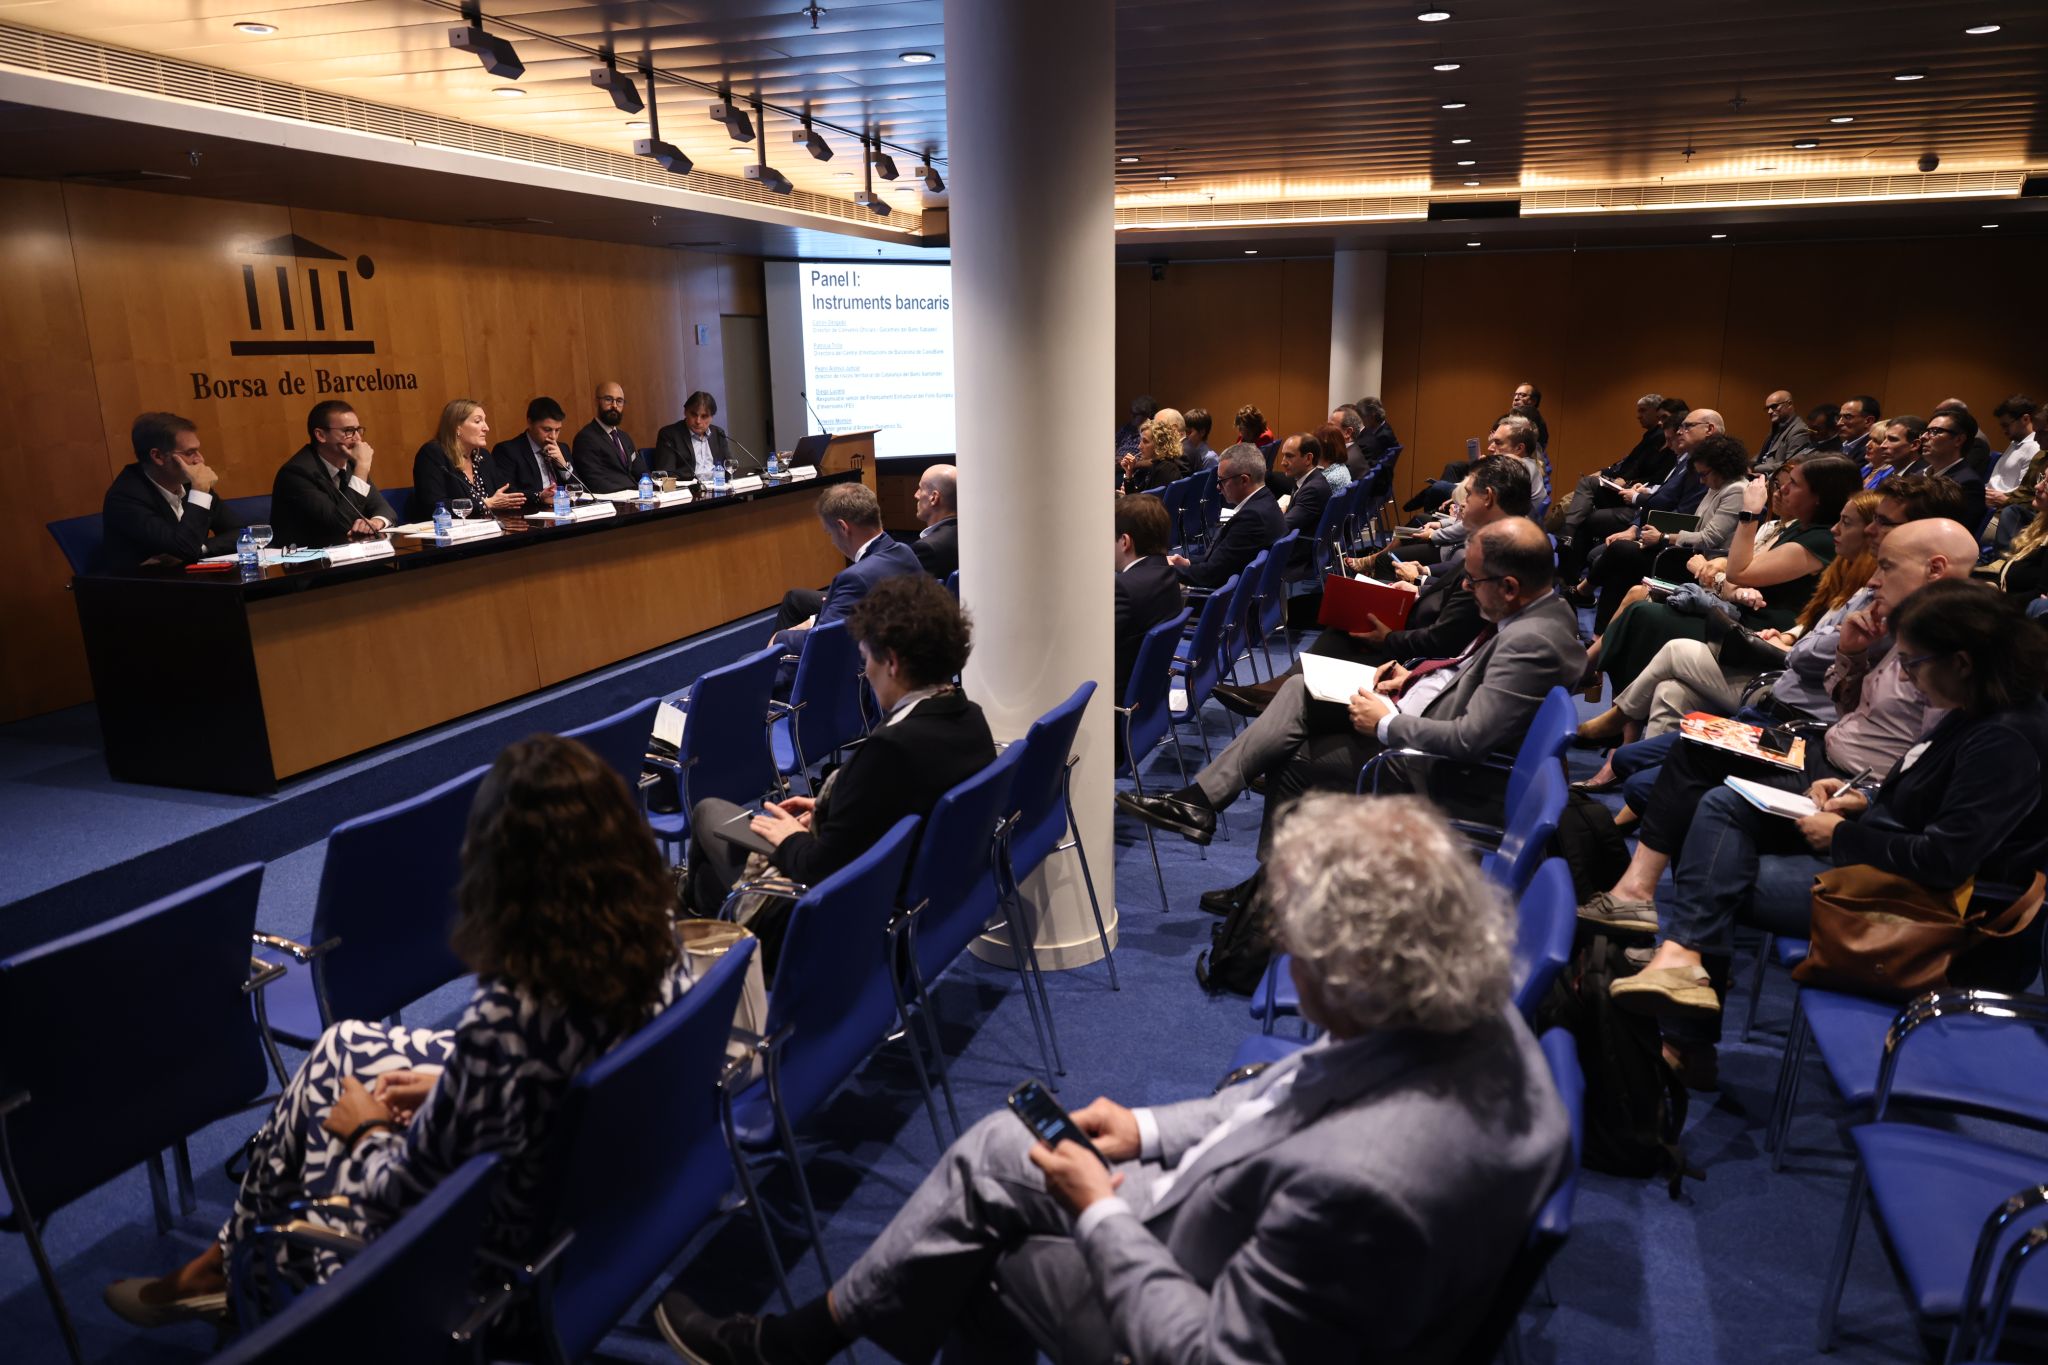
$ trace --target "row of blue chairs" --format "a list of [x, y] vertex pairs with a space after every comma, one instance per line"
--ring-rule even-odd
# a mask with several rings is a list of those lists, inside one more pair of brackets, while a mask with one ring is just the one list
[[[75, 576], [115, 568], [101, 562], [105, 538], [102, 514], [93, 513], [46, 523], [47, 527]], [[270, 520], [271, 494], [227, 499], [225, 505], [236, 513], [244, 524], [266, 523]], [[381, 490], [401, 523], [407, 519], [411, 487]]]

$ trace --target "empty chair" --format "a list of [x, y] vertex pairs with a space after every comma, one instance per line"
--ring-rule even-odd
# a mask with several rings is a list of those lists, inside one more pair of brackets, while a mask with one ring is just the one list
[[227, 499], [226, 506], [246, 525], [264, 524], [270, 522], [272, 495], [266, 493]]
[[[345, 1258], [345, 1272], [302, 1294], [269, 1320], [251, 1325], [214, 1360], [214, 1365], [255, 1365], [259, 1362], [288, 1361], [295, 1365], [449, 1365], [456, 1348], [482, 1325], [472, 1287], [483, 1224], [499, 1174], [499, 1158], [487, 1153], [473, 1157], [441, 1181], [427, 1197], [376, 1238]], [[290, 1229], [259, 1227], [239, 1249], [234, 1281], [240, 1289], [252, 1269], [268, 1262], [265, 1252], [276, 1238], [292, 1236]], [[241, 1295], [240, 1321], [253, 1324], [254, 1296]], [[322, 1231], [320, 1245], [333, 1248], [338, 1238]]]
[[1522, 1016], [1533, 1024], [1536, 1011], [1571, 958], [1576, 930], [1576, 897], [1568, 863], [1563, 858], [1547, 858], [1536, 871], [1517, 903], [1514, 1003]]
[[470, 809], [488, 767], [479, 767], [417, 796], [336, 826], [329, 836], [307, 945], [264, 934], [259, 942], [311, 968], [289, 974], [274, 988], [269, 1021], [272, 1034], [299, 1047], [310, 1047], [327, 1027], [342, 1019], [387, 1020], [421, 996], [466, 974], [468, 969], [448, 944], [457, 915], [456, 892], [461, 876], [461, 850]]
[[660, 698], [647, 698], [605, 718], [565, 732], [562, 737], [578, 740], [590, 748], [625, 780], [629, 791], [638, 791], [655, 715], [660, 702]]
[[1179, 680], [1179, 688], [1170, 688], [1169, 707], [1174, 724], [1191, 724], [1201, 739], [1206, 758], [1213, 758], [1201, 711], [1223, 676], [1226, 625], [1236, 598], [1239, 576], [1232, 575], [1204, 600], [1184, 652], [1173, 656], [1170, 673]]
[[805, 631], [786, 713], [778, 715], [771, 726], [771, 742], [777, 772], [788, 778], [804, 773], [806, 784], [816, 790], [809, 777], [812, 767], [859, 739], [866, 730], [861, 698], [861, 654], [843, 619]]
[[1269, 557], [1268, 551], [1260, 550], [1235, 579], [1237, 586], [1231, 594], [1232, 601], [1225, 618], [1223, 641], [1223, 665], [1233, 682], [1238, 682], [1237, 665], [1241, 659], [1246, 661], [1253, 680], [1259, 678], [1251, 649], [1251, 638], [1254, 628], [1252, 618], [1256, 603], [1257, 589]]
[[1513, 896], [1519, 897], [1528, 886], [1554, 835], [1568, 798], [1568, 785], [1560, 765], [1547, 763], [1537, 770], [1519, 804], [1510, 813], [1510, 819], [1497, 848], [1482, 859], [1481, 868]]
[[1097, 687], [1093, 681], [1084, 681], [1071, 696], [1034, 722], [1024, 740], [1026, 754], [1014, 777], [1012, 801], [1019, 818], [1008, 844], [1012, 872], [1020, 884], [1056, 853], [1071, 850], [1077, 857], [1106, 962], [1112, 989], [1119, 989], [1113, 949], [1108, 940], [1085, 851], [1074, 824], [1070, 785], [1072, 767], [1079, 760], [1071, 753], [1082, 717]]
[[[1144, 794], [1141, 769], [1143, 760], [1167, 733], [1171, 724], [1170, 701], [1170, 672], [1174, 649], [1191, 612], [1185, 610], [1148, 631], [1139, 646], [1122, 705], [1117, 706], [1125, 761], [1140, 796]], [[1144, 826], [1159, 885], [1162, 909], [1166, 907], [1166, 894], [1150, 823]], [[1182, 762], [1182, 782], [1187, 776]], [[1179, 762], [1178, 745], [1173, 748]]]
[[779, 712], [772, 698], [773, 683], [782, 655], [781, 647], [773, 645], [700, 676], [688, 691], [687, 716], [676, 759], [651, 758], [647, 761], [676, 775], [680, 808], [675, 814], [650, 814], [650, 821], [659, 839], [677, 845], [688, 837], [690, 812], [695, 802], [714, 796], [744, 804], [756, 800], [780, 784], [767, 726]]
[[105, 539], [103, 519], [99, 512], [47, 523], [47, 528], [63, 553], [74, 575], [82, 575], [98, 571]]
[[1271, 635], [1279, 632], [1292, 658], [1292, 644], [1286, 630], [1286, 591], [1284, 579], [1286, 571], [1301, 533], [1297, 530], [1280, 537], [1266, 552], [1267, 562], [1257, 580], [1257, 594], [1252, 626], [1259, 648], [1265, 653], [1268, 677], [1277, 676], [1270, 650]]
[[161, 1159], [163, 1148], [178, 1145], [181, 1203], [190, 1211], [189, 1172], [181, 1144], [189, 1133], [257, 1102], [266, 1087], [266, 1045], [252, 1001], [283, 967], [253, 973], [249, 952], [263, 867], [249, 863], [86, 930], [0, 960], [0, 1164], [8, 1201], [0, 1226], [23, 1235], [73, 1361], [82, 1360], [78, 1339], [41, 1239], [41, 1228], [57, 1210], [140, 1163], [148, 1166], [159, 1231], [168, 1230], [170, 1215]]

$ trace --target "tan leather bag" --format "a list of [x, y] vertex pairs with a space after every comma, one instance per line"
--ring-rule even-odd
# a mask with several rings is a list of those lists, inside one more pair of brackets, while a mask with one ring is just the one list
[[[702, 980], [722, 957], [743, 941], [755, 938], [746, 928], [728, 921], [687, 918], [676, 923], [684, 975], [694, 984]], [[767, 1019], [767, 998], [761, 953], [757, 947], [748, 964], [733, 1023], [736, 1027], [756, 1035], [763, 1033]], [[746, 1073], [735, 1081], [735, 1093], [751, 1084], [761, 1075], [762, 1063], [757, 1055]], [[745, 1043], [735, 1039], [728, 1044], [728, 1059], [737, 1059], [749, 1050]]]
[[2038, 874], [2025, 892], [1997, 914], [1970, 913], [1974, 880], [1946, 894], [1865, 864], [1827, 870], [1816, 877], [1812, 893], [1812, 919], [1809, 956], [1793, 969], [1799, 983], [1904, 1001], [1947, 985], [1949, 968], [1955, 959], [1982, 939], [2010, 937], [2026, 929], [2043, 904], [2044, 878]]

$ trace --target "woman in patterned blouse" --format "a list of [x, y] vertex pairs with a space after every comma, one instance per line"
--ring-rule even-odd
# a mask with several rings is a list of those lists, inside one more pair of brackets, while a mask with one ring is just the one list
[[[151, 1326], [224, 1311], [229, 1255], [254, 1225], [279, 1219], [290, 1200], [342, 1195], [350, 1202], [305, 1214], [333, 1231], [371, 1239], [473, 1155], [496, 1152], [505, 1166], [486, 1231], [490, 1244], [516, 1257], [547, 1230], [536, 1225], [535, 1188], [554, 1116], [572, 1078], [686, 990], [671, 922], [674, 885], [623, 779], [579, 742], [540, 735], [506, 748], [482, 783], [467, 822], [454, 945], [478, 975], [475, 991], [453, 1031], [344, 1020], [325, 1031], [251, 1142], [250, 1164], [231, 1215], [209, 1250], [169, 1276], [119, 1281], [106, 1291], [107, 1304], [128, 1320]], [[339, 1264], [331, 1255], [290, 1248], [278, 1253], [277, 1272], [295, 1285], [321, 1281]]]
[[430, 520], [435, 504], [468, 498], [477, 512], [484, 514], [517, 510], [524, 507], [525, 497], [504, 483], [492, 492], [486, 483], [484, 467], [490, 429], [482, 405], [472, 399], [458, 398], [445, 405], [435, 438], [422, 445], [416, 454], [410, 506], [422, 513], [416, 520]]

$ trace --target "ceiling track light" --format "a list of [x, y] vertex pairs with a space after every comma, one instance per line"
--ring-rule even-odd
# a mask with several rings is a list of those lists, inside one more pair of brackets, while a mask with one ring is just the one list
[[820, 161], [830, 161], [834, 155], [833, 147], [813, 128], [810, 118], [806, 115], [800, 129], [792, 133], [791, 143], [804, 145], [812, 159]]
[[854, 202], [879, 216], [886, 217], [892, 213], [892, 208], [883, 198], [874, 192], [873, 185], [874, 155], [879, 153], [879, 136], [871, 146], [863, 137], [864, 189], [855, 193]]
[[589, 73], [590, 84], [606, 91], [617, 109], [628, 117], [643, 112], [644, 103], [635, 86], [631, 74], [619, 71], [613, 52], [607, 47], [603, 52], [603, 66], [591, 69]]
[[[785, 195], [793, 193], [793, 184], [787, 177], [766, 162], [766, 141], [764, 137], [757, 145], [757, 159], [754, 165], [743, 168], [743, 175], [745, 179], [773, 193]], [[757, 103], [755, 111], [757, 115], [761, 112]]]
[[732, 98], [729, 89], [721, 88], [718, 101], [709, 106], [708, 115], [711, 120], [723, 124], [733, 142], [743, 143], [752, 141], [755, 137], [755, 128], [747, 113]]
[[869, 160], [874, 173], [886, 181], [895, 181], [899, 175], [899, 170], [892, 157], [882, 150], [879, 135], [872, 144]]
[[469, 52], [477, 58], [487, 72], [502, 79], [518, 80], [526, 69], [509, 41], [484, 31], [480, 5], [473, 1], [462, 6], [463, 17], [468, 21], [464, 27], [449, 29], [448, 45], [455, 50]]
[[644, 109], [648, 116], [649, 137], [634, 141], [634, 151], [636, 155], [648, 157], [672, 174], [687, 175], [693, 170], [693, 163], [688, 156], [672, 144], [661, 140], [659, 136], [659, 123], [654, 71], [650, 66], [646, 71], [647, 90]]
[[921, 165], [915, 173], [923, 180], [926, 192], [933, 194], [943, 194], [945, 190], [945, 182], [940, 174], [931, 163], [930, 153], [928, 150], [923, 157]]

